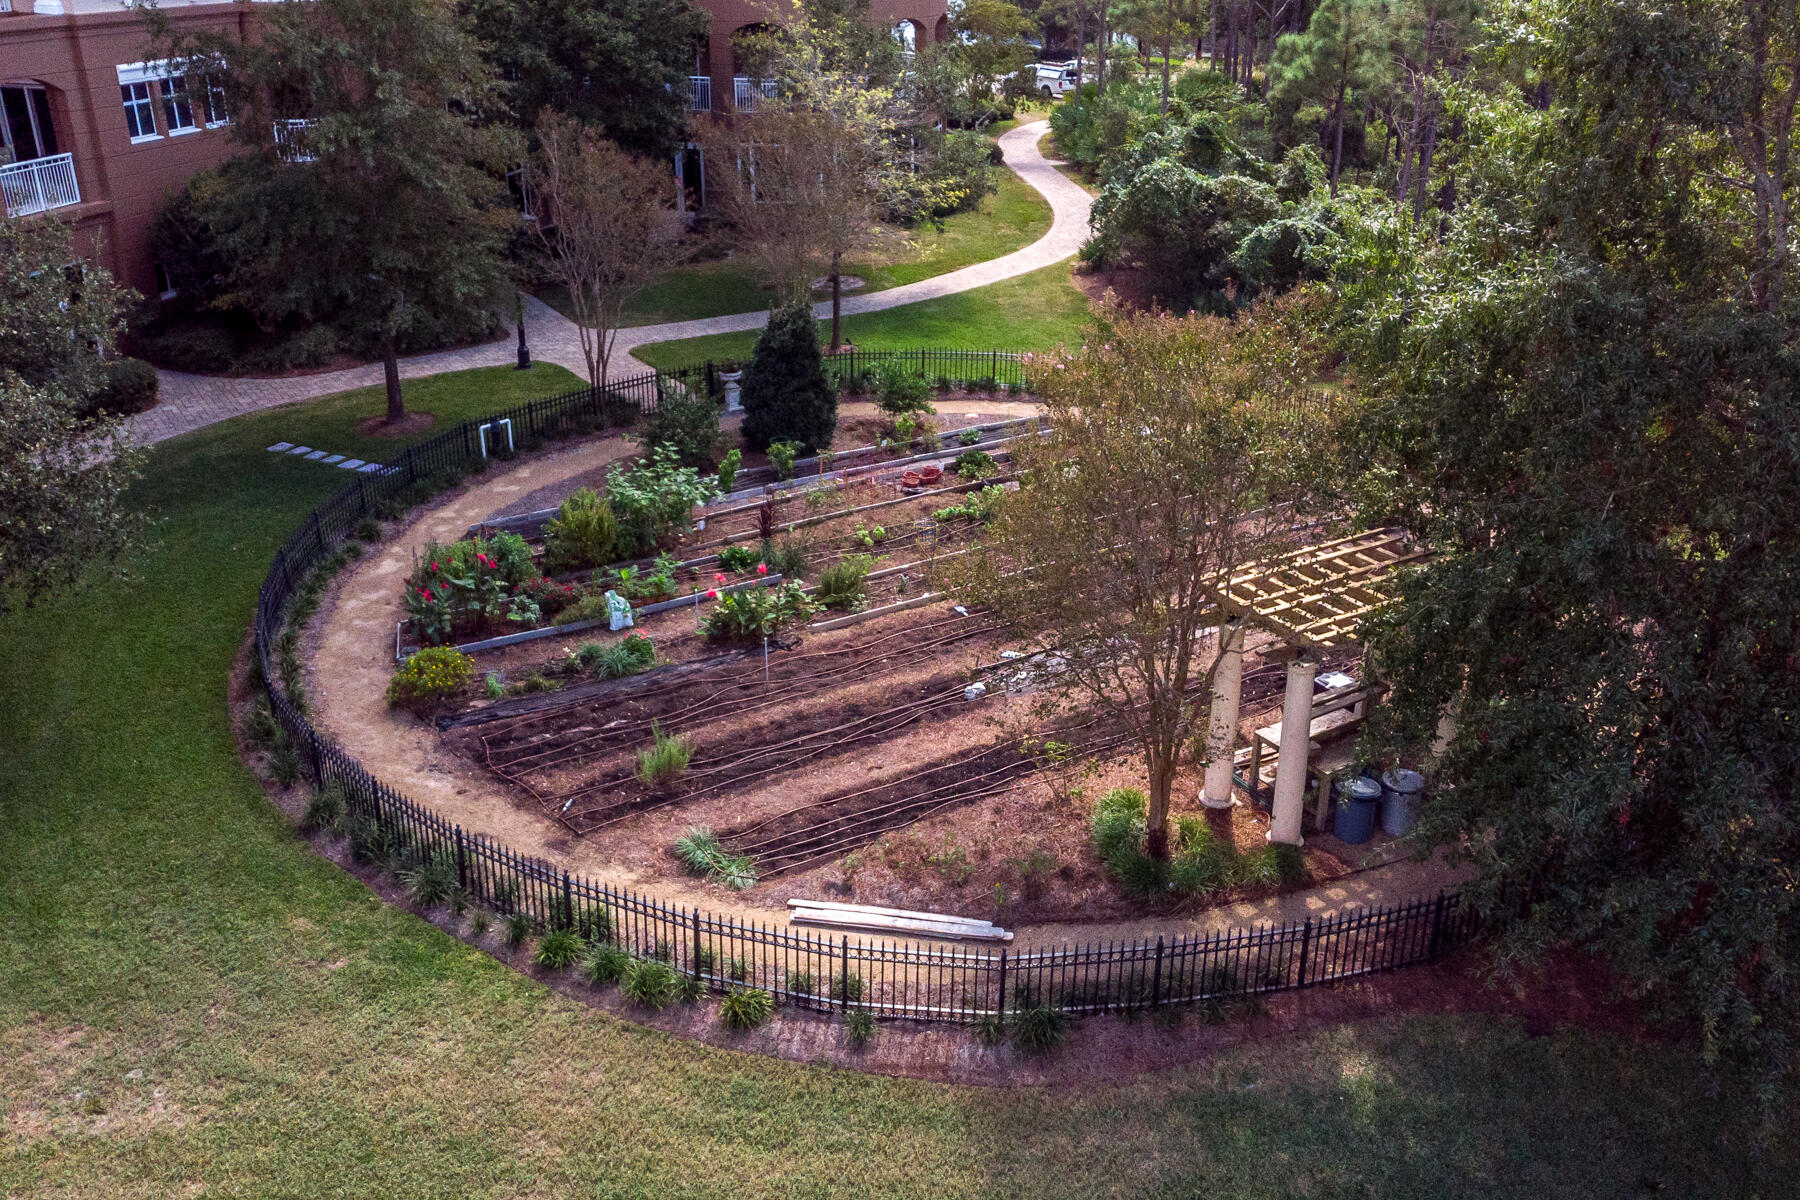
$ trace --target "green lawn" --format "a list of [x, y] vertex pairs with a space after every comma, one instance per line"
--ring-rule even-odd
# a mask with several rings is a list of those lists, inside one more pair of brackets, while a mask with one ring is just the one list
[[[951, 296], [845, 318], [845, 336], [862, 349], [889, 349], [921, 346], [976, 349], [1038, 350], [1080, 343], [1090, 307], [1084, 294], [1071, 282], [1071, 264], [1061, 263], [1002, 282]], [[652, 344], [633, 351], [635, 357], [658, 369], [670, 370], [712, 359], [747, 358], [758, 334], [756, 330]], [[829, 334], [828, 322], [821, 322], [821, 340]]]
[[[270, 554], [342, 474], [261, 450], [279, 437], [361, 451], [347, 424], [375, 407], [366, 395], [262, 413], [158, 447], [134, 499], [162, 517], [140, 578], [0, 620], [0, 1037], [0, 1195], [66, 1197], [776, 1197], [1155, 1196], [1481, 1198], [1788, 1195], [1799, 1160], [1791, 1143], [1758, 1150], [1728, 1125], [1748, 1104], [1709, 1099], [1689, 1053], [1569, 1030], [1535, 1040], [1498, 1018], [1383, 1019], [1265, 1043], [1123, 1086], [1007, 1091], [932, 1086], [768, 1060], [682, 1042], [566, 1000], [375, 897], [301, 842], [239, 763], [226, 719], [226, 682]], [[417, 385], [413, 402], [450, 419], [510, 398], [514, 376], [482, 370]]]
[[[863, 278], [868, 285], [861, 292], [884, 290], [1004, 255], [1033, 242], [1049, 228], [1052, 218], [1048, 202], [1009, 170], [996, 172], [997, 190], [983, 199], [978, 210], [947, 217], [941, 230], [926, 226], [910, 231], [885, 231], [882, 245], [845, 261], [843, 273]], [[728, 260], [693, 264], [671, 270], [632, 300], [626, 311], [625, 325], [634, 326], [733, 314], [767, 308], [771, 300], [756, 262], [741, 255]], [[539, 289], [538, 296], [568, 315], [566, 291], [553, 285]]]

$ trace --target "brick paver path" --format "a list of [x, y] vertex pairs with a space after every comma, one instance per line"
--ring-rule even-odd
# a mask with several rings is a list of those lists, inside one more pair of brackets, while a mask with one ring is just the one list
[[[1073, 256], [1087, 236], [1091, 197], [1040, 154], [1036, 144], [1047, 128], [1043, 120], [1013, 128], [998, 140], [1008, 166], [1050, 202], [1054, 223], [1042, 238], [1013, 253], [907, 285], [842, 300], [844, 315], [879, 311], [975, 289], [1034, 271]], [[141, 443], [151, 444], [243, 414], [382, 383], [382, 367], [377, 363], [343, 370], [277, 378], [233, 378], [162, 371], [158, 406], [129, 420], [130, 434]], [[524, 298], [527, 339], [534, 359], [559, 364], [585, 377], [586, 369], [575, 325], [529, 294]], [[636, 348], [658, 342], [760, 328], [766, 321], [766, 310], [626, 329], [618, 334], [615, 356], [628, 356]], [[515, 362], [515, 341], [511, 337], [482, 345], [401, 359], [401, 375], [406, 378]], [[634, 358], [623, 357], [624, 372], [650, 369]], [[829, 317], [829, 302], [814, 306], [820, 317]]]

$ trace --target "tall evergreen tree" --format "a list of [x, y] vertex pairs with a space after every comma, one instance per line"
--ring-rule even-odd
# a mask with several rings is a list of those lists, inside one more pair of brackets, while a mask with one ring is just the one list
[[1368, 93], [1387, 85], [1392, 68], [1388, 50], [1387, 8], [1384, 0], [1323, 0], [1304, 31], [1280, 37], [1269, 70], [1270, 105], [1290, 111], [1309, 101], [1324, 105], [1330, 115], [1325, 150], [1331, 191], [1335, 196], [1342, 171], [1346, 123]]
[[837, 424], [836, 390], [825, 377], [815, 322], [807, 305], [797, 303], [774, 310], [757, 341], [742, 384], [743, 436], [752, 449], [765, 449], [773, 441], [796, 441], [811, 451], [828, 447]]

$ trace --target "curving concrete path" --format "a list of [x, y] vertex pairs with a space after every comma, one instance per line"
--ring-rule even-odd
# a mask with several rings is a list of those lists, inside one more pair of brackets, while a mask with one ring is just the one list
[[[1006, 164], [1050, 203], [1053, 225], [1040, 239], [1010, 254], [896, 288], [844, 298], [841, 307], [845, 316], [888, 309], [975, 289], [1028, 273], [1072, 257], [1087, 236], [1091, 196], [1062, 173], [1037, 150], [1046, 123], [1041, 120], [1017, 127], [998, 138]], [[382, 383], [382, 366], [378, 363], [341, 370], [275, 378], [238, 378], [159, 371], [162, 398], [156, 407], [127, 421], [130, 435], [141, 444], [151, 444], [250, 412]], [[614, 355], [624, 356], [623, 374], [650, 368], [630, 355], [639, 347], [664, 341], [759, 329], [766, 323], [767, 310], [630, 328], [619, 332]], [[524, 319], [533, 360], [557, 363], [585, 378], [586, 370], [576, 326], [549, 306], [527, 294]], [[510, 364], [515, 361], [515, 342], [510, 336], [497, 342], [405, 358], [399, 365], [404, 379], [476, 367]], [[830, 317], [829, 301], [814, 306], [821, 319]]]

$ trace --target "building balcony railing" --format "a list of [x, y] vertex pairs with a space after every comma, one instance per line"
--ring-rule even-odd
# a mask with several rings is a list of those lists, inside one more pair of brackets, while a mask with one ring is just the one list
[[276, 153], [284, 161], [291, 163], [303, 163], [315, 161], [316, 157], [310, 146], [309, 132], [318, 123], [311, 119], [286, 119], [273, 122], [272, 131]]
[[63, 154], [13, 163], [0, 167], [0, 191], [7, 216], [19, 217], [81, 203], [81, 198], [71, 154]]
[[710, 77], [702, 75], [688, 76], [688, 107], [690, 112], [703, 112], [710, 111], [712, 106]]
[[741, 111], [755, 111], [761, 100], [774, 98], [777, 92], [777, 81], [773, 79], [756, 79], [738, 75], [734, 79], [734, 107]]

